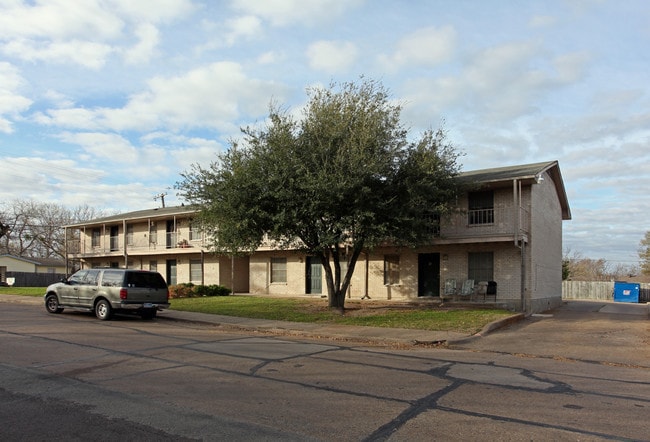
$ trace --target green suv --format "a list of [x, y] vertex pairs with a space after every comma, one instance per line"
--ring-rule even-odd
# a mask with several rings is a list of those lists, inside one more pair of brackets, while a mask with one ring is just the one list
[[82, 269], [61, 282], [53, 284], [47, 287], [44, 297], [46, 310], [51, 313], [61, 313], [65, 307], [80, 308], [93, 311], [100, 320], [109, 320], [114, 313], [137, 313], [144, 319], [151, 319], [155, 317], [158, 310], [169, 308], [169, 291], [166, 282], [159, 273], [141, 270], [113, 268], [104, 269]]

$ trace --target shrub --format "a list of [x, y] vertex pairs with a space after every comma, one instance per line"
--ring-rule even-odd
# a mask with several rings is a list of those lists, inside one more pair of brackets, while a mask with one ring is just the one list
[[200, 297], [223, 296], [227, 296], [231, 294], [231, 290], [229, 288], [218, 285], [195, 285], [191, 283], [181, 283], [169, 287], [170, 294], [170, 298], [183, 298]]

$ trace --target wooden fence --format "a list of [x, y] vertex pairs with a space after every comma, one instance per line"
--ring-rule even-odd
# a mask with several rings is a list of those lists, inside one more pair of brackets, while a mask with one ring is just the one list
[[[613, 300], [614, 282], [600, 282], [578, 281], [562, 281], [562, 298], [566, 300], [576, 299], [589, 300]], [[650, 302], [650, 284], [641, 282], [640, 287], [639, 302]]]

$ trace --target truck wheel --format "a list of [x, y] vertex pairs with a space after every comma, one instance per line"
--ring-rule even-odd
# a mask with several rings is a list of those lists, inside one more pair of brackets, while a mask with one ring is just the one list
[[101, 299], [96, 303], [95, 308], [95, 313], [97, 317], [101, 320], [110, 320], [112, 316], [112, 308], [109, 302], [103, 299]]
[[55, 294], [51, 294], [47, 296], [45, 300], [45, 304], [46, 310], [50, 313], [56, 314], [60, 313], [64, 310], [63, 308], [59, 306], [58, 298]]

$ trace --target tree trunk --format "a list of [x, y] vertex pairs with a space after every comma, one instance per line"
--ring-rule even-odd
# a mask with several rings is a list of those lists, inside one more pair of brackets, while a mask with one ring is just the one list
[[[325, 272], [328, 295], [329, 307], [337, 309], [343, 313], [345, 309], [345, 296], [350, 284], [352, 275], [357, 262], [363, 248], [363, 241], [353, 244], [352, 254], [349, 260], [346, 274], [341, 280], [340, 267], [340, 262], [339, 249], [338, 247], [321, 254], [321, 261]], [[334, 270], [330, 264], [330, 254], [332, 258]]]

